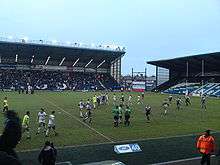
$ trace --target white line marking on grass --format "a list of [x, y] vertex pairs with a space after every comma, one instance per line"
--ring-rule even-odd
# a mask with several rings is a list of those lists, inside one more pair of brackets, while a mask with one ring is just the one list
[[68, 161], [64, 162], [59, 162], [54, 164], [59, 165], [65, 164], [72, 165], [72, 163]]
[[[187, 137], [194, 136], [198, 136], [202, 134], [200, 133], [196, 133], [192, 134], [179, 135], [173, 136], [160, 137], [148, 138], [138, 139], [124, 140], [112, 142], [95, 143], [88, 144], [74, 145], [65, 146], [61, 147], [57, 147], [57, 149], [73, 148], [78, 147], [95, 146], [103, 145], [108, 144], [115, 144], [122, 143], [135, 142], [139, 142], [151, 140], [169, 139], [176, 138]], [[35, 151], [39, 151], [39, 149], [30, 149], [32, 150], [27, 150], [19, 151], [20, 153], [29, 152]], [[220, 131], [215, 131], [217, 132], [212, 132], [215, 133], [220, 133]]]
[[[80, 120], [80, 119], [68, 112], [64, 110], [64, 109], [57, 105], [55, 103], [44, 97], [44, 98], [43, 100], [49, 103], [55, 107], [59, 109], [65, 113], [79, 122], [83, 125], [87, 127], [91, 130], [98, 134], [110, 142], [114, 143], [112, 142], [114, 142], [113, 140], [102, 133], [98, 131], [84, 122]], [[39, 96], [41, 98], [38, 94], [37, 96]]]
[[[177, 163], [190, 161], [197, 160], [201, 159], [203, 157], [194, 157], [192, 158], [181, 159], [177, 160], [164, 162], [152, 164], [150, 165], [161, 165], [172, 164]], [[215, 155], [210, 156], [213, 157], [215, 157]]]
[[164, 162], [152, 164], [150, 165], [163, 165], [177, 163], [190, 161], [194, 160], [198, 160], [202, 158], [200, 157], [193, 157], [195, 158], [190, 158], [177, 160]]
[[[128, 142], [131, 141], [129, 142], [140, 141], [155, 140], [166, 139], [177, 138], [184, 137], [197, 136], [202, 135], [202, 132], [198, 133], [190, 134], [188, 134], [169, 136], [156, 137], [148, 138], [138, 139], [124, 140], [120, 141], [120, 140], [116, 142], [120, 143], [124, 142]], [[213, 131], [212, 134], [215, 133], [220, 133], [220, 131]]]

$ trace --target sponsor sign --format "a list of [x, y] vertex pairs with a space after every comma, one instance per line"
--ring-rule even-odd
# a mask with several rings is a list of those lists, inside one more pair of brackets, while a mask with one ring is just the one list
[[116, 145], [114, 146], [114, 150], [117, 154], [130, 153], [137, 152], [141, 152], [142, 151], [140, 147], [137, 143], [133, 144], [128, 144]]
[[132, 85], [133, 91], [138, 92], [144, 92], [145, 90], [145, 82], [141, 81], [137, 82], [139, 81], [135, 81], [131, 83], [133, 84]]

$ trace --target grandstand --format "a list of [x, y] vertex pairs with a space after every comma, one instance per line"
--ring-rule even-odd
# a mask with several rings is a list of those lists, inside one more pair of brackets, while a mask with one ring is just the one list
[[[172, 94], [182, 94], [199, 95], [203, 94], [213, 96], [219, 97], [220, 95], [220, 52], [211, 53], [198, 55], [196, 55], [183, 57], [171, 59], [155, 61], [150, 61], [147, 63], [156, 66], [156, 74], [157, 84], [154, 90]], [[160, 83], [158, 82], [164, 75], [160, 73], [159, 68], [167, 69], [169, 73], [167, 81]]]
[[20, 91], [30, 90], [93, 90], [114, 89], [120, 81], [121, 77], [121, 59], [125, 53], [125, 48], [118, 46], [104, 45], [87, 45], [76, 43], [63, 43], [55, 41], [51, 41], [19, 39], [0, 38], [0, 88], [3, 90], [22, 90]]

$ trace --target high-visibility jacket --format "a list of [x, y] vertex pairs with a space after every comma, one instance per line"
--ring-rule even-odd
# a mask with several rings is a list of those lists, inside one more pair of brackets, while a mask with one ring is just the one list
[[205, 135], [201, 135], [203, 136], [200, 136], [197, 142], [197, 147], [200, 153], [209, 154], [214, 151], [215, 140], [214, 139], [212, 136], [208, 136], [206, 137]]
[[93, 103], [96, 103], [97, 101], [97, 99], [95, 95], [93, 98]]

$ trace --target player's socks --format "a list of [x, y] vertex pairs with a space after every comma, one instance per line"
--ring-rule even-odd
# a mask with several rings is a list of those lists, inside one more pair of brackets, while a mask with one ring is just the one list
[[49, 133], [49, 128], [46, 132], [46, 137], [48, 137]]
[[167, 110], [165, 110], [165, 116], [167, 114]]
[[31, 132], [27, 131], [27, 138], [25, 139], [31, 139], [30, 133]]
[[38, 127], [37, 134], [39, 134], [41, 129], [42, 128]]

